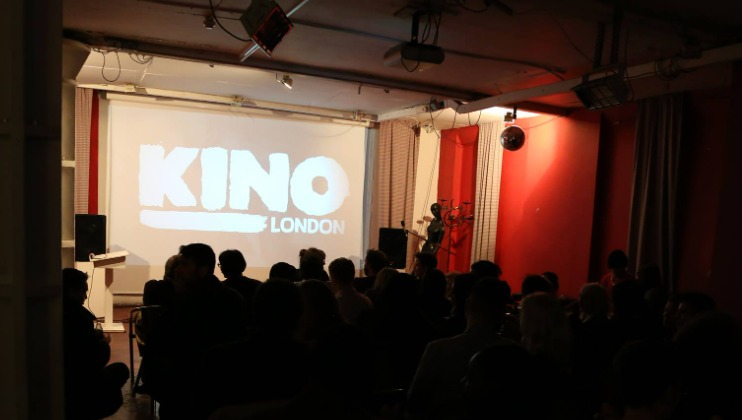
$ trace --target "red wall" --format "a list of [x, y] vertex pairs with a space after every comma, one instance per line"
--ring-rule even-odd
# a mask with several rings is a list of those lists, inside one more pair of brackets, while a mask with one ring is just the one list
[[606, 266], [608, 254], [615, 249], [627, 250], [627, 245], [632, 187], [636, 127], [637, 105], [633, 103], [606, 110], [601, 113], [600, 145], [599, 147], [592, 243], [591, 248], [589, 276], [590, 281], [597, 281], [608, 271]]
[[559, 275], [562, 293], [574, 297], [588, 278], [588, 273], [598, 156], [599, 130], [599, 114], [581, 110], [566, 118], [547, 116], [518, 121], [528, 136], [524, 147], [516, 152], [504, 151], [495, 260], [503, 269], [503, 278], [509, 280], [512, 290], [519, 292], [521, 280], [526, 274], [553, 271]]

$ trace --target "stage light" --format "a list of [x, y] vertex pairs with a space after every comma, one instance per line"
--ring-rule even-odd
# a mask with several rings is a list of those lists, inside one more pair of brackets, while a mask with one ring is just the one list
[[276, 80], [287, 88], [292, 90], [293, 85], [293, 81], [291, 77], [287, 74], [284, 74], [282, 78], [279, 79], [277, 75], [276, 76]]
[[251, 39], [270, 57], [273, 50], [293, 27], [293, 25], [278, 4], [272, 0], [252, 0], [250, 5], [240, 18], [240, 20]]
[[622, 104], [626, 102], [629, 92], [629, 88], [624, 79], [624, 70], [618, 69], [612, 74], [602, 77], [590, 80], [590, 75], [583, 76], [583, 83], [573, 88], [576, 95], [588, 110], [598, 110]]

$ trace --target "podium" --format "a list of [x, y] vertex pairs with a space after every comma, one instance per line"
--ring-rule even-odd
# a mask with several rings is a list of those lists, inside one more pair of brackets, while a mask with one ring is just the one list
[[76, 262], [76, 268], [88, 274], [88, 297], [84, 305], [89, 308], [91, 312], [97, 316], [104, 315], [104, 321], [102, 328], [104, 332], [124, 332], [125, 329], [122, 323], [113, 323], [113, 294], [110, 288], [113, 282], [113, 270], [125, 267], [126, 256], [130, 254], [127, 250], [103, 254], [91, 255], [90, 261]]

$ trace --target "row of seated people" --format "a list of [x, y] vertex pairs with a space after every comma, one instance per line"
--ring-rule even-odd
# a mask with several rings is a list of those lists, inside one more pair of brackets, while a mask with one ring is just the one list
[[[559, 298], [556, 275], [525, 277], [518, 301], [514, 301], [507, 283], [499, 280], [500, 268], [488, 261], [475, 262], [470, 273], [443, 275], [430, 254], [417, 254], [412, 276], [385, 267], [383, 254], [370, 250], [364, 265], [365, 278], [354, 279], [355, 267], [348, 259], [337, 259], [329, 265], [329, 282], [308, 278], [288, 263], [276, 263], [267, 282], [252, 281], [241, 275], [246, 265], [239, 251], [226, 251], [219, 255], [219, 267], [227, 280], [221, 282], [213, 275], [217, 259], [209, 246], [191, 243], [167, 264], [165, 281], [150, 282], [145, 288], [145, 303], [158, 303], [162, 309], [147, 327], [145, 383], [149, 393], [159, 401], [161, 418], [360, 418], [383, 417], [378, 403], [387, 390], [403, 389], [406, 394], [405, 417], [424, 419], [497, 418], [656, 418], [679, 419], [742, 418], [731, 397], [739, 386], [721, 386], [720, 378], [739, 376], [739, 328], [734, 320], [713, 310], [713, 302], [703, 295], [689, 294], [668, 299], [664, 318], [646, 304], [644, 288], [635, 281], [613, 281], [611, 293], [598, 283], [585, 284], [576, 303]], [[324, 255], [307, 249], [301, 259], [314, 258], [314, 269], [324, 266]]]

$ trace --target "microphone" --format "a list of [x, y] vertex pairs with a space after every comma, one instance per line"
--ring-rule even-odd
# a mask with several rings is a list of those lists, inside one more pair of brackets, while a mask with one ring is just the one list
[[405, 227], [405, 221], [403, 220], [400, 222], [402, 227]]

